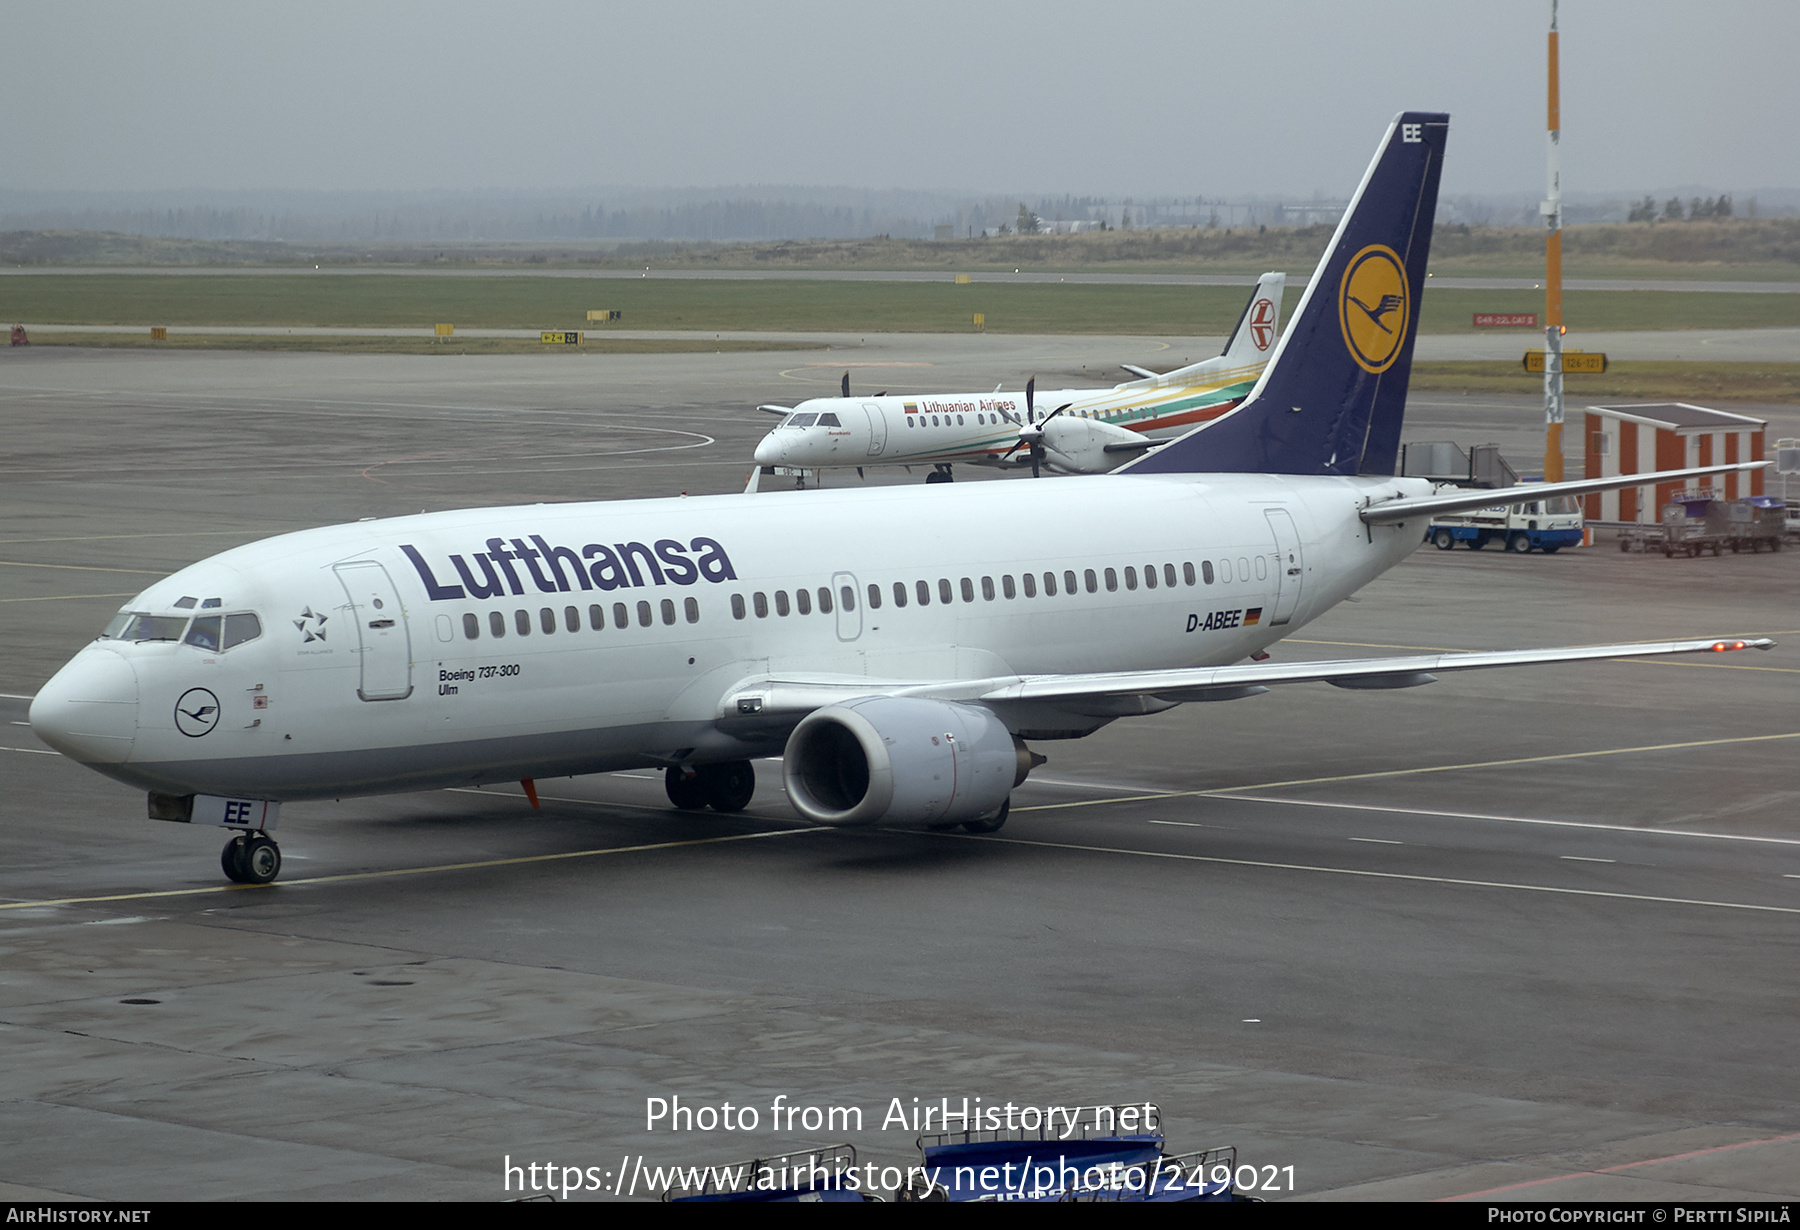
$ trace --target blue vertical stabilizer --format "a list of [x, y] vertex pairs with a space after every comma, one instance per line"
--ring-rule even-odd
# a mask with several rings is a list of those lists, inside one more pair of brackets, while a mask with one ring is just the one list
[[1449, 117], [1440, 113], [1405, 112], [1391, 123], [1265, 372], [1248, 398], [1236, 409], [1122, 468], [1122, 474], [1228, 472], [1343, 475], [1394, 474]]

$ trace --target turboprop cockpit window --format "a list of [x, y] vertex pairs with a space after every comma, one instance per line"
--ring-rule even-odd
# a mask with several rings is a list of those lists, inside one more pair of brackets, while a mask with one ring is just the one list
[[158, 616], [143, 612], [120, 612], [102, 634], [103, 638], [135, 641], [180, 641], [188, 623], [188, 616]]
[[817, 422], [819, 416], [813, 412], [805, 414], [795, 414], [788, 421], [786, 426], [801, 428], [812, 426]]
[[818, 425], [824, 427], [842, 427], [838, 416], [834, 413], [824, 413], [819, 416]]

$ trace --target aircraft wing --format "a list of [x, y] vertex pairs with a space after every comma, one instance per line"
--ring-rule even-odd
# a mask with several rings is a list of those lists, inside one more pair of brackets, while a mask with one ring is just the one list
[[1438, 653], [1376, 658], [1282, 663], [1264, 662], [1215, 667], [1076, 675], [1027, 676], [984, 692], [978, 699], [987, 702], [1018, 701], [1052, 701], [1090, 697], [1148, 696], [1173, 701], [1228, 699], [1273, 685], [1307, 682], [1323, 682], [1349, 689], [1388, 689], [1414, 686], [1435, 681], [1436, 675], [1449, 671], [1706, 652], [1725, 652], [1748, 648], [1769, 649], [1776, 643], [1770, 639], [1716, 638], [1658, 642], [1613, 644], [1542, 649]]
[[1162, 670], [1020, 676], [951, 681], [885, 680], [822, 675], [747, 680], [725, 697], [721, 717], [770, 717], [804, 714], [831, 704], [874, 695], [899, 696], [1000, 705], [1012, 702], [1050, 703], [1142, 698], [1171, 703], [1235, 699], [1264, 692], [1272, 685], [1321, 682], [1348, 689], [1381, 690], [1417, 686], [1435, 681], [1437, 674], [1460, 670], [1771, 648], [1777, 643], [1768, 638], [1704, 638], [1673, 641], [1607, 644], [1539, 649], [1434, 653], [1372, 658], [1279, 663], [1267, 662]]
[[1420, 515], [1446, 514], [1567, 495], [1572, 496], [1607, 490], [1672, 482], [1726, 472], [1754, 470], [1769, 466], [1769, 461], [1754, 461], [1572, 481], [1550, 484], [1534, 483], [1502, 488], [1465, 489], [1410, 499], [1396, 499], [1374, 504], [1362, 510], [1360, 516], [1365, 523], [1375, 524], [1409, 520]]
[[793, 412], [793, 408], [774, 404], [763, 404], [756, 407], [757, 410], [765, 412], [784, 416]]

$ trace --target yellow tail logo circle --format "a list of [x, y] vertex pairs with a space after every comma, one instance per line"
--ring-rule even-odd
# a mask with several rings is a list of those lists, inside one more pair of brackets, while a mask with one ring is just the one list
[[1407, 331], [1411, 311], [1409, 284], [1404, 267], [1398, 255], [1386, 245], [1371, 245], [1358, 252], [1346, 267], [1339, 293], [1340, 328], [1352, 357], [1365, 370], [1378, 374], [1387, 370], [1398, 356]]

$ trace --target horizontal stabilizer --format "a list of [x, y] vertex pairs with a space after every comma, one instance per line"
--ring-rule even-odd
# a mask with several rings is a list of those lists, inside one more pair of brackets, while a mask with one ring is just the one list
[[1147, 368], [1130, 364], [1120, 364], [1121, 369], [1143, 379], [1156, 379], [1160, 374]]
[[1575, 480], [1552, 484], [1524, 484], [1514, 487], [1466, 489], [1424, 497], [1393, 500], [1372, 505], [1360, 513], [1361, 519], [1371, 525], [1409, 520], [1417, 516], [1446, 514], [1563, 496], [1572, 496], [1622, 488], [1670, 483], [1719, 473], [1753, 470], [1769, 466], [1769, 461], [1754, 461], [1589, 479]]

